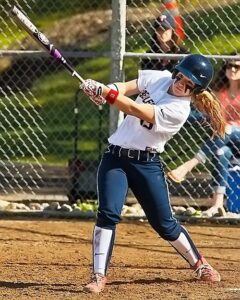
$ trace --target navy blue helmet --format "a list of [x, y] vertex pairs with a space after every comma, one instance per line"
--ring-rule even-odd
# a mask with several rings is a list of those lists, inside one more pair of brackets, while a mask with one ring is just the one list
[[180, 63], [176, 65], [173, 71], [172, 76], [174, 79], [179, 71], [180, 72], [185, 76], [195, 83], [197, 85], [195, 89], [192, 91], [196, 94], [201, 92], [206, 89], [209, 85], [213, 77], [214, 72], [213, 67], [209, 59], [202, 55], [198, 54], [190, 54], [180, 61]]

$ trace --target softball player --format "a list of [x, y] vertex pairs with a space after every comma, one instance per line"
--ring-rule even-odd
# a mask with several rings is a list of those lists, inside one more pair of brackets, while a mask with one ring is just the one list
[[[107, 281], [106, 274], [113, 247], [116, 227], [120, 220], [121, 211], [124, 203], [128, 188], [130, 187], [143, 209], [150, 224], [160, 237], [168, 241], [187, 262], [194, 271], [195, 278], [205, 281], [213, 282], [220, 281], [220, 274], [210, 266], [197, 249], [185, 228], [179, 224], [172, 214], [169, 198], [168, 188], [159, 154], [164, 151], [164, 146], [169, 139], [181, 129], [190, 112], [191, 99], [195, 105], [203, 111], [208, 113], [213, 127], [221, 136], [224, 132], [224, 120], [221, 114], [219, 104], [210, 93], [205, 91], [213, 76], [213, 67], [207, 58], [201, 55], [189, 55], [176, 66], [172, 74], [168, 71], [155, 71], [149, 70], [139, 71], [138, 79], [123, 83], [118, 83], [107, 86], [88, 78], [81, 87], [86, 95], [97, 105], [107, 102], [124, 112], [127, 116], [113, 135], [109, 139], [109, 145], [103, 155], [98, 171], [97, 181], [99, 205], [96, 223], [93, 234], [93, 275], [90, 283], [86, 285], [85, 291], [98, 293], [103, 290]], [[136, 101], [126, 97], [134, 94], [138, 94]]]

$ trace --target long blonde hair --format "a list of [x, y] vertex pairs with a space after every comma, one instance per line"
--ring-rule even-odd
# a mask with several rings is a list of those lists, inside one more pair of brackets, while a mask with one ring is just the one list
[[201, 112], [205, 114], [209, 117], [211, 126], [215, 135], [217, 134], [221, 136], [222, 137], [224, 137], [225, 133], [226, 122], [221, 104], [213, 93], [205, 90], [203, 92], [193, 95], [192, 98], [193, 105]]

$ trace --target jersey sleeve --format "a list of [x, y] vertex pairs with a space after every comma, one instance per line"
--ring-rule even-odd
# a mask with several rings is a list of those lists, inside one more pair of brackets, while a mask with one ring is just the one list
[[138, 78], [137, 82], [139, 91], [141, 92], [144, 90], [149, 89], [147, 88], [153, 85], [160, 80], [165, 80], [171, 78], [171, 74], [169, 71], [165, 70], [166, 71], [152, 70], [139, 70], [138, 73]]
[[167, 105], [157, 106], [155, 104], [154, 108], [155, 116], [155, 131], [158, 132], [162, 132], [173, 133], [177, 132], [186, 121], [189, 115], [190, 111], [190, 106], [188, 107], [180, 107], [179, 105], [165, 106]]
[[139, 91], [141, 92], [145, 89], [146, 89], [149, 83], [150, 78], [151, 74], [151, 71], [149, 70], [139, 70], [138, 73], [138, 78], [137, 82]]

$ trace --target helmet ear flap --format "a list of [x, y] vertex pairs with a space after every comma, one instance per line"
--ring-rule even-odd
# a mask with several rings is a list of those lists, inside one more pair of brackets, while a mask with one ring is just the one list
[[204, 90], [201, 86], [197, 86], [193, 89], [193, 93], [196, 94], [198, 94], [204, 91]]
[[172, 73], [172, 79], [175, 79], [177, 74], [179, 71], [176, 69], [174, 69]]

